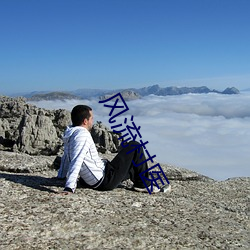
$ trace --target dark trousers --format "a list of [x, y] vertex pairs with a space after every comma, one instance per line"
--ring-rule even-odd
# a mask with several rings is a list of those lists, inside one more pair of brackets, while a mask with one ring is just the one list
[[[118, 153], [112, 161], [108, 161], [105, 168], [105, 175], [103, 181], [97, 189], [100, 190], [111, 190], [117, 187], [123, 180], [129, 179], [134, 182], [134, 186], [144, 188], [145, 186], [140, 177], [139, 174], [144, 171], [148, 169], [147, 161], [136, 167], [135, 167], [132, 161], [136, 164], [138, 164], [146, 160], [144, 152], [143, 147], [139, 147], [139, 149], [133, 150], [132, 152], [128, 152], [136, 147], [133, 147], [133, 145], [139, 145], [140, 144], [136, 141], [130, 141], [126, 146], [122, 148], [120, 152]], [[149, 176], [148, 171], [143, 175], [148, 178]], [[148, 186], [150, 185], [150, 181], [145, 181]]]

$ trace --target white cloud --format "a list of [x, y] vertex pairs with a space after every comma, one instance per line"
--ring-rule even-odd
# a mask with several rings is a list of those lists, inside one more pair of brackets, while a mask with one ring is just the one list
[[[157, 161], [191, 169], [219, 180], [237, 176], [250, 176], [249, 164], [250, 162], [250, 93], [238, 95], [227, 95], [209, 94], [173, 96], [159, 97], [161, 96], [148, 96], [143, 99], [127, 102], [127, 104], [130, 110], [124, 114], [129, 118], [134, 114], [134, 121], [137, 126], [141, 126], [142, 141], [150, 141], [147, 145], [148, 152], [152, 155], [156, 154]], [[103, 121], [107, 126], [111, 126], [108, 122], [108, 114], [110, 110], [97, 102], [97, 100], [85, 101], [73, 100], [75, 101], [57, 102], [41, 102], [37, 103], [38, 106], [46, 108], [64, 108], [71, 110], [73, 106], [82, 103], [90, 106], [94, 109], [95, 119]], [[123, 122], [124, 117], [120, 117], [120, 122]]]

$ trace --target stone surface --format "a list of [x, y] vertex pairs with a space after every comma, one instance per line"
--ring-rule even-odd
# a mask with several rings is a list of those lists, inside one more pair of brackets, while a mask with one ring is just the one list
[[32, 156], [27, 154], [16, 152], [0, 151], [0, 171], [4, 171], [18, 173], [33, 173], [45, 171], [56, 168], [54, 165], [54, 162], [56, 158], [56, 156]]
[[[124, 188], [118, 188], [112, 191], [102, 192], [90, 189], [78, 188], [75, 194], [62, 195], [64, 182], [55, 178], [57, 173], [53, 168], [54, 156], [32, 156], [25, 154], [0, 151], [0, 223], [1, 227], [0, 236], [0, 243], [1, 249], [135, 249], [249, 249], [250, 245], [249, 236], [249, 220], [250, 178], [235, 178], [220, 182], [211, 179], [189, 170], [160, 164], [171, 183], [172, 192], [152, 194], [135, 192]], [[100, 154], [101, 157], [112, 159], [115, 154]]]
[[103, 153], [110, 152], [117, 152], [119, 148], [121, 143], [120, 142], [118, 139], [121, 135], [121, 134], [114, 133], [112, 130], [107, 127], [102, 123], [100, 122], [98, 122], [94, 124], [92, 128], [91, 133], [93, 139], [99, 152]]
[[[32, 156], [27, 154], [16, 152], [0, 151], [0, 171], [5, 171], [17, 173], [33, 173], [50, 170], [51, 169], [58, 169], [60, 165], [60, 156]], [[173, 180], [184, 181], [196, 181], [213, 182], [214, 180], [210, 178], [193, 171], [164, 164], [160, 164], [163, 170], [169, 181]], [[117, 154], [108, 153], [104, 154], [100, 153], [100, 157], [111, 161], [115, 156]], [[149, 168], [154, 165], [149, 161]]]
[[53, 179], [57, 172], [47, 171], [34, 174], [23, 174], [0, 172], [1, 183], [0, 194], [0, 222], [1, 226], [0, 237], [0, 244], [2, 249], [205, 249], [249, 249], [249, 187], [250, 182], [249, 178], [237, 178], [222, 182], [184, 181], [172, 181], [172, 194], [159, 193], [153, 195], [139, 193], [121, 188], [106, 192], [102, 192], [88, 189], [78, 188], [76, 193], [65, 196], [59, 193], [62, 189], [64, 182]]

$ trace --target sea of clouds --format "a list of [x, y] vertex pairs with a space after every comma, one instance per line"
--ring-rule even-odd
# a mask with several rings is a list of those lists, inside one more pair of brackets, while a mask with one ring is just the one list
[[[150, 155], [156, 155], [155, 159], [159, 162], [186, 168], [193, 170], [217, 180], [223, 180], [233, 177], [250, 176], [250, 92], [243, 92], [239, 95], [203, 94], [191, 94], [175, 96], [160, 96], [150, 95], [137, 100], [126, 102], [130, 110], [117, 118], [116, 124], [123, 122], [126, 116], [129, 122], [132, 114], [134, 117], [134, 121], [137, 126], [141, 126], [140, 132], [142, 136], [141, 140], [150, 142], [146, 146]], [[76, 104], [86, 104], [93, 108], [95, 121], [101, 121], [110, 128], [109, 115], [110, 109], [97, 102], [100, 100], [47, 101], [31, 102], [39, 107], [50, 109], [55, 109], [64, 108], [70, 111]]]

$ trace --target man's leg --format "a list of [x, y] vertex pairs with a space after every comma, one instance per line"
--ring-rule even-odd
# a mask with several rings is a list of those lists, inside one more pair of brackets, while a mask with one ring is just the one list
[[[147, 161], [139, 165], [142, 162], [146, 160], [144, 152], [143, 147], [139, 147], [139, 149], [135, 149], [135, 145], [141, 145], [135, 141], [131, 141], [125, 146], [121, 150], [115, 157], [112, 161], [107, 163], [105, 171], [105, 177], [102, 183], [98, 189], [103, 190], [111, 190], [117, 187], [120, 183], [120, 182], [124, 180], [129, 176], [132, 181], [136, 187], [144, 188], [145, 187], [139, 175], [142, 172], [148, 169]], [[145, 173], [145, 177], [149, 177], [149, 173]], [[146, 182], [149, 187], [150, 182], [146, 180]], [[135, 167], [132, 161], [139, 166]], [[128, 151], [133, 150], [132, 153]], [[140, 152], [138, 152], [139, 150], [140, 148]]]

